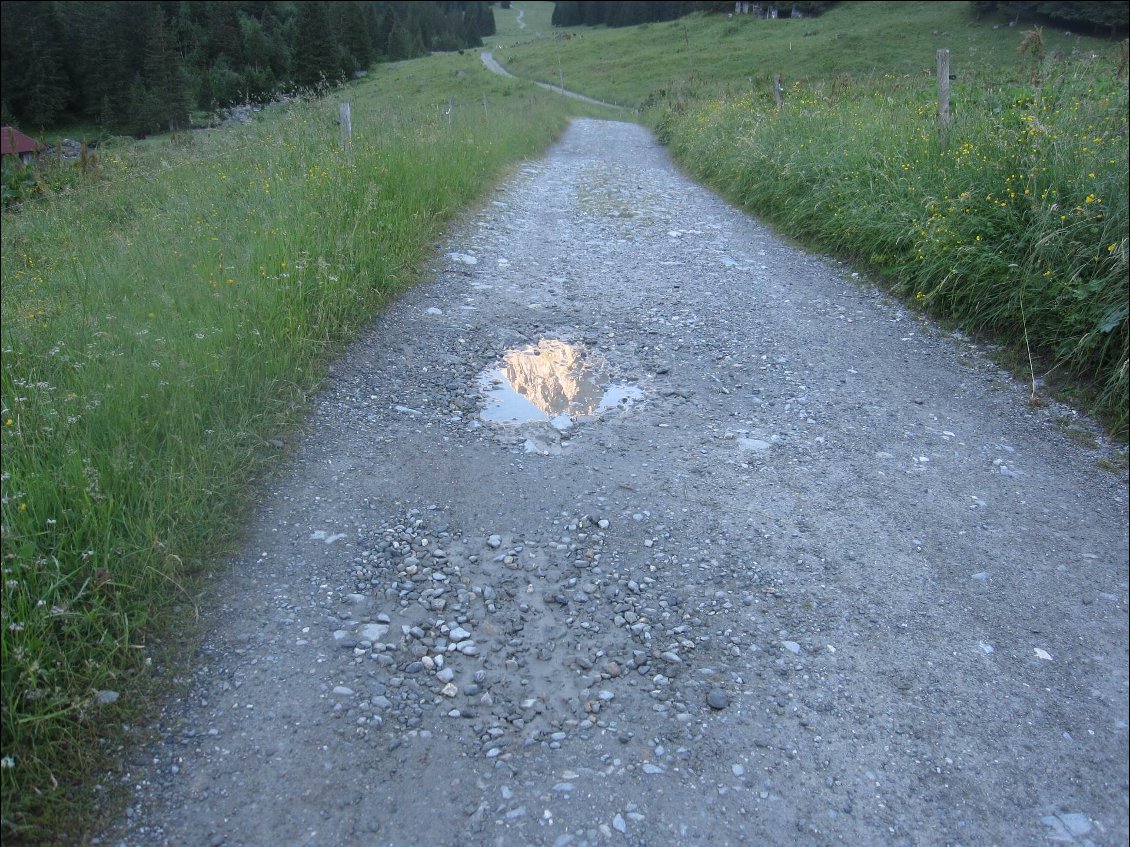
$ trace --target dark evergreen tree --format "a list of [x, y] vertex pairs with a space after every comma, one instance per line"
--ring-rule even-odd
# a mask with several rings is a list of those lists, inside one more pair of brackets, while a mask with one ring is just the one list
[[337, 77], [341, 64], [338, 46], [334, 42], [328, 4], [317, 0], [304, 0], [298, 4], [298, 11], [294, 51], [293, 76], [294, 82], [302, 86], [313, 86], [325, 79], [332, 80]]
[[242, 51], [240, 27], [237, 15], [238, 4], [227, 0], [207, 0], [203, 4], [206, 18], [205, 29], [207, 37], [209, 61], [214, 62], [223, 56], [229, 65], [236, 67], [242, 63]]
[[347, 0], [342, 6], [340, 41], [353, 60], [354, 69], [367, 69], [374, 60], [374, 52], [365, 5], [357, 0]]
[[391, 59], [390, 46], [392, 34], [396, 24], [396, 16], [392, 8], [386, 5], [381, 13], [374, 37], [375, 48], [379, 55]]
[[66, 76], [62, 52], [62, 30], [51, 2], [24, 1], [6, 3], [1, 43], [3, 54], [0, 98], [13, 114], [18, 116], [32, 128], [40, 129], [49, 126], [62, 115], [70, 100], [71, 82]]
[[143, 86], [155, 105], [151, 105], [157, 118], [157, 129], [184, 130], [190, 125], [190, 108], [187, 82], [177, 54], [172, 45], [166, 25], [164, 11], [158, 6], [153, 12], [146, 41], [142, 76]]

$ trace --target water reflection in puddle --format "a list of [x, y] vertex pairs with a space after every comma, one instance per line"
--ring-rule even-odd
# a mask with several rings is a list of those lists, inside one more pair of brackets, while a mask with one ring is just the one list
[[634, 385], [611, 382], [607, 365], [603, 358], [579, 345], [553, 339], [543, 339], [537, 343], [513, 349], [504, 354], [498, 366], [488, 370], [479, 377], [479, 384], [486, 400], [479, 418], [488, 423], [516, 424], [541, 421], [548, 422], [559, 430], [569, 429], [575, 419], [600, 414], [630, 405], [643, 397], [643, 392]]

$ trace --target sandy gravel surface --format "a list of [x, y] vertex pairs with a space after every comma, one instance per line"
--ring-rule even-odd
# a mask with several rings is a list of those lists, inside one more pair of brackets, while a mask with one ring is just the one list
[[1024, 387], [1001, 375], [969, 339], [930, 326], [854, 279], [850, 268], [800, 252], [678, 173], [643, 128], [582, 119], [545, 158], [522, 166], [437, 252], [435, 278], [397, 301], [337, 366], [292, 465], [265, 494], [244, 550], [201, 604], [205, 630], [186, 697], [170, 701], [126, 773], [107, 776], [132, 792], [128, 815], [94, 841], [106, 845], [908, 845], [1127, 844], [1127, 474], [1098, 466], [1114, 454], [1081, 446], [1063, 430], [1064, 409], [1029, 410]]

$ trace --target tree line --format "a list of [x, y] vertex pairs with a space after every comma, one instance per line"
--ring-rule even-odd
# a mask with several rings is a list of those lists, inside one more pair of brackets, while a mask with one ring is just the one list
[[1045, 23], [1076, 28], [1089, 34], [1114, 36], [1125, 35], [1130, 27], [1130, 6], [1120, 0], [1059, 0], [1055, 2], [1034, 0], [973, 0], [971, 5], [978, 16], [989, 16], [997, 13], [1009, 17], [1015, 22]]
[[[1130, 20], [1130, 6], [1123, 0], [986, 0], [974, 0], [969, 5], [977, 16], [986, 16], [998, 13], [1019, 21], [1065, 25], [1093, 34], [1114, 36], [1126, 34]], [[718, 13], [734, 12], [734, 0], [560, 0], [555, 5], [552, 24], [561, 27], [606, 25], [612, 27], [629, 26], [652, 22], [673, 20], [695, 11]], [[816, 17], [836, 4], [835, 0], [762, 0], [749, 3], [764, 8], [775, 7], [782, 18], [797, 13], [805, 17]], [[859, 13], [866, 14], [866, 4], [859, 4]]]
[[137, 0], [6, 0], [0, 4], [0, 109], [3, 121], [35, 131], [73, 121], [93, 122], [111, 132], [138, 135], [188, 128], [192, 110], [212, 110], [245, 101], [262, 101], [282, 91], [339, 81], [378, 62], [409, 58], [435, 51], [481, 46], [483, 37], [495, 33], [494, 13], [487, 2], [381, 2], [366, 0]]
[[[696, 11], [719, 13], [734, 12], [734, 0], [557, 0], [552, 17], [552, 25], [561, 27], [605, 25], [612, 27], [632, 26], [646, 23], [674, 20]], [[760, 5], [778, 7], [783, 16], [788, 16], [794, 9], [807, 17], [815, 17], [835, 4], [835, 0], [782, 0], [778, 2], [763, 0]]]

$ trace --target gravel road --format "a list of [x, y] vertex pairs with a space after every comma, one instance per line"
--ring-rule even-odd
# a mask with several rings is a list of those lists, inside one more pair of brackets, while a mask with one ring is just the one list
[[150, 729], [157, 739], [111, 777], [132, 792], [127, 816], [92, 841], [104, 845], [712, 845], [1123, 845], [1127, 843], [1127, 487], [1125, 470], [1103, 469], [1105, 453], [1064, 432], [1062, 408], [1028, 409], [1025, 389], [990, 364], [972, 339], [929, 325], [856, 279], [848, 267], [799, 251], [681, 175], [642, 127], [579, 119], [545, 158], [524, 165], [439, 248], [433, 279], [400, 298], [336, 367], [291, 465], [264, 494], [245, 548], [201, 605], [205, 631], [185, 696], [172, 699]]

